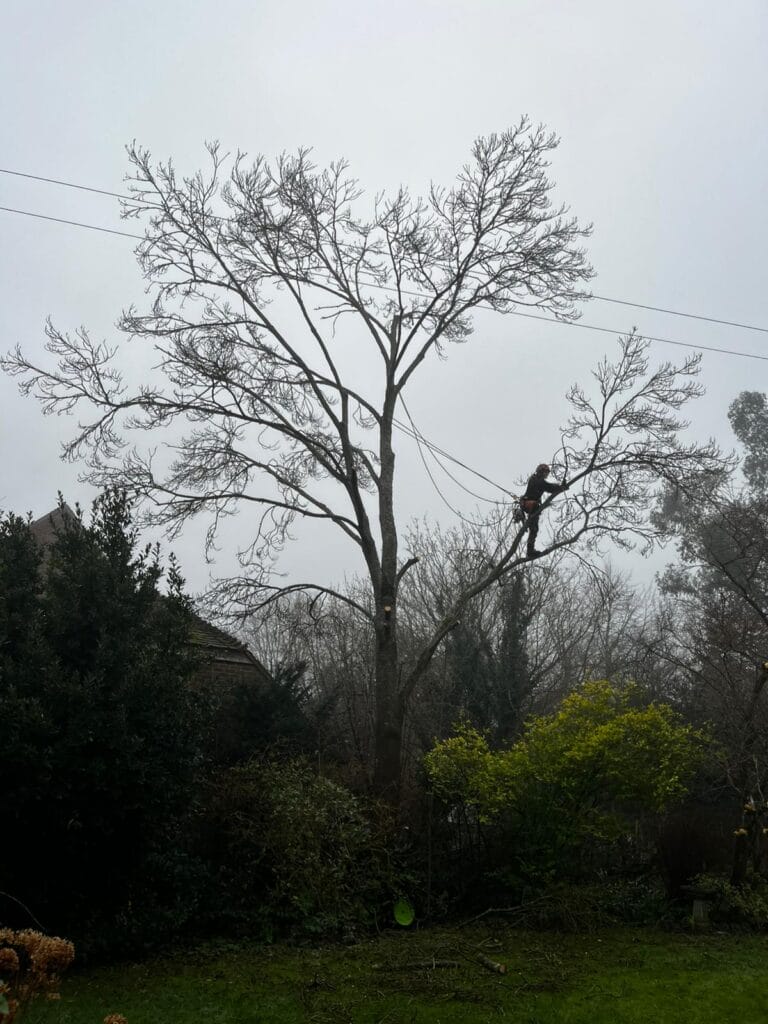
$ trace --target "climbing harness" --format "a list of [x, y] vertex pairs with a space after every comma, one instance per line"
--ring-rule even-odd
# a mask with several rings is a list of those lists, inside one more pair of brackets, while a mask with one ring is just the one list
[[539, 504], [536, 500], [521, 497], [516, 499], [516, 504], [513, 516], [514, 522], [521, 523], [525, 521], [526, 517], [535, 511]]

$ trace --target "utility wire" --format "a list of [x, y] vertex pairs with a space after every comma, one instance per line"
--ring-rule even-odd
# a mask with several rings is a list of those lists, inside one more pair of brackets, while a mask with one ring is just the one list
[[113, 229], [106, 228], [85, 223], [41, 214], [28, 211], [0, 206], [0, 210], [21, 215], [79, 227], [87, 229], [141, 240], [145, 237]]
[[[421, 444], [428, 448], [438, 464], [457, 485], [474, 497], [491, 503], [492, 499], [479, 495], [467, 488], [441, 464], [438, 455], [445, 458], [481, 479], [510, 497], [516, 497], [509, 490], [432, 443], [417, 429], [406, 409], [412, 428], [393, 418], [394, 425], [417, 442], [421, 456], [431, 480], [443, 500], [454, 513], [461, 516], [449, 503], [434, 480], [421, 450]], [[0, 206], [0, 210], [17, 214], [135, 239], [142, 241], [145, 237], [129, 233], [76, 221]], [[696, 349], [704, 349], [722, 354], [740, 356], [768, 361], [768, 357], [726, 349], [680, 342], [676, 340], [643, 335], [647, 340]], [[561, 324], [617, 335], [623, 332], [601, 327], [516, 311], [510, 311], [513, 315], [545, 322]], [[394, 292], [398, 290], [388, 286], [371, 283], [371, 287]], [[406, 294], [420, 298], [426, 297], [421, 293], [401, 290], [401, 294]]]
[[[417, 442], [419, 452], [428, 474], [436, 490], [449, 509], [463, 519], [461, 513], [453, 507], [440, 490], [426, 462], [421, 448], [422, 444], [430, 451], [438, 464], [455, 483], [469, 494], [483, 501], [493, 503], [493, 499], [489, 499], [472, 491], [463, 484], [439, 461], [438, 454], [481, 479], [510, 497], [516, 497], [509, 490], [450, 454], [427, 439], [418, 429], [403, 402], [404, 408], [411, 424], [410, 428], [393, 417], [394, 425]], [[0, 206], [0, 210], [12, 213], [140, 240], [144, 240], [144, 236], [129, 233], [76, 221]], [[760, 359], [768, 361], [768, 357], [726, 349], [697, 345], [644, 335], [648, 340], [692, 348], [700, 348], [724, 354]], [[622, 332], [600, 327], [515, 311], [511, 311], [513, 315], [554, 323], [564, 324], [616, 335]], [[392, 291], [397, 289], [372, 283], [371, 287]], [[421, 293], [401, 290], [401, 293], [423, 298]], [[4, 172], [0, 168], [0, 173], [20, 174], [18, 172]], [[86, 187], [73, 185], [69, 187], [84, 188]], [[41, 179], [59, 183], [52, 179]], [[104, 193], [112, 196], [117, 193]], [[87, 191], [103, 191], [93, 189]]]
[[[764, 327], [692, 313], [600, 295], [592, 293], [591, 298], [603, 302], [641, 309], [727, 326], [768, 334], [768, 327]], [[136, 198], [128, 195], [53, 178], [0, 168], [0, 173], [89, 192], [127, 200]], [[83, 225], [76, 222], [62, 221], [80, 226], [91, 227], [91, 225]], [[136, 235], [126, 235], [128, 237], [143, 238]], [[31, 216], [40, 216], [42, 215], [27, 214]]]
[[[768, 361], [768, 356], [736, 350], [700, 344], [687, 343], [671, 339], [639, 333], [644, 340], [700, 350], [759, 360]], [[574, 321], [566, 321], [518, 311], [509, 311], [512, 315], [551, 323], [555, 323], [616, 335], [626, 334], [627, 332]]]
[[[453, 473], [448, 468], [436, 453], [433, 447], [426, 445], [434, 461], [440, 468], [459, 488], [472, 497], [487, 504], [495, 505], [499, 503], [499, 499], [489, 498], [470, 489]], [[417, 433], [413, 435], [424, 441], [423, 436], [416, 427]]]
[[[420, 456], [430, 479], [438, 494], [450, 510], [462, 520], [469, 522], [447, 499], [436, 482], [423, 454], [422, 445], [429, 450], [436, 462], [451, 479], [468, 494], [489, 503], [495, 502], [469, 489], [444, 466], [438, 456], [445, 458], [486, 482], [510, 497], [516, 497], [509, 490], [450, 454], [426, 438], [418, 429], [401, 395], [400, 398], [411, 428], [394, 418], [392, 423], [402, 432], [416, 441]], [[768, 333], [768, 328], [690, 313], [593, 294], [592, 298], [604, 302], [652, 311], [727, 326], [764, 333]], [[2, 211], [143, 241], [145, 236], [23, 210], [0, 206]], [[56, 179], [0, 168], [1, 173], [122, 199], [133, 198], [128, 195]], [[768, 361], [768, 357], [727, 349], [681, 342], [671, 339], [642, 335], [649, 340], [683, 347], [696, 348], [723, 354], [759, 359]], [[563, 324], [615, 335], [621, 332], [606, 328], [511, 310], [513, 315], [545, 322]], [[401, 294], [406, 294], [420, 298], [426, 297], [422, 293], [401, 290]], [[384, 285], [372, 285], [382, 290], [397, 291]]]
[[[146, 237], [131, 233], [18, 209], [0, 206], [1, 211], [112, 234], [144, 241]], [[725, 348], [684, 342], [658, 336], [641, 334], [645, 340], [698, 350], [764, 361], [768, 361], [768, 356]], [[518, 310], [509, 310], [504, 314], [539, 320], [544, 322], [581, 328], [619, 336], [626, 334], [626, 331], [566, 320], [541, 316], [522, 312]], [[371, 288], [398, 293], [397, 288], [372, 282], [367, 282]], [[424, 293], [400, 289], [400, 294], [423, 298], [428, 298]], [[478, 303], [481, 308], [486, 304]], [[765, 330], [762, 328], [754, 328], [758, 330]], [[314, 282], [306, 281], [310, 285]]]
[[633, 307], [696, 320], [764, 333], [768, 334], [768, 328], [759, 326], [746, 324], [712, 317], [638, 303], [604, 296], [592, 293], [591, 298], [604, 302]]
[[[500, 500], [488, 498], [475, 492], [466, 486], [456, 475], [452, 473], [430, 445], [425, 440], [414, 424], [414, 431], [405, 430], [406, 435], [412, 438], [419, 445], [423, 443], [431, 455], [434, 461], [441, 470], [464, 492], [480, 501], [493, 505], [498, 505]], [[413, 418], [409, 416], [410, 421], [413, 422]]]
[[68, 182], [58, 179], [40, 176], [8, 169], [0, 168], [0, 173], [67, 187], [122, 199], [131, 199], [129, 195], [123, 194], [75, 183]]
[[[641, 336], [644, 340], [663, 343], [688, 348], [768, 361], [768, 356], [699, 344], [688, 343], [642, 333]], [[508, 310], [503, 314], [538, 320], [545, 322], [587, 329], [614, 335], [626, 335], [627, 332], [584, 323], [527, 313], [517, 310]], [[370, 282], [370, 286], [378, 289], [424, 299], [430, 298], [426, 294], [412, 290], [400, 289], [391, 286]], [[477, 308], [493, 308], [485, 303], [479, 302]]]
[[[508, 494], [507, 490], [500, 485], [495, 484], [486, 477], [431, 443], [417, 431], [415, 427], [411, 430], [403, 424], [394, 419], [395, 426], [406, 434], [416, 440], [417, 444], [423, 443], [431, 451], [438, 462], [436, 452], [494, 486]], [[20, 211], [0, 206], [0, 210], [18, 213], [30, 216], [62, 223], [134, 238], [140, 238], [143, 236], [131, 235], [126, 233], [73, 221], [50, 217], [25, 211]], [[461, 487], [469, 493], [485, 501], [492, 502], [492, 500], [475, 494], [458, 481], [445, 467], [441, 465], [445, 472]], [[438, 492], [450, 509], [460, 515], [447, 501], [435, 482], [425, 461], [425, 466]], [[421, 455], [421, 447], [419, 449]]]

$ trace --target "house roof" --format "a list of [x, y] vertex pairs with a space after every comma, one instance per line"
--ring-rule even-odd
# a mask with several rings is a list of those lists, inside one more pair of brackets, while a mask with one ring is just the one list
[[190, 643], [208, 650], [216, 661], [228, 661], [246, 663], [254, 666], [268, 676], [267, 670], [242, 642], [230, 634], [208, 622], [196, 613], [192, 613], [189, 635]]
[[[196, 647], [204, 649], [215, 662], [237, 663], [252, 666], [266, 678], [269, 679], [269, 672], [244, 644], [233, 636], [208, 622], [193, 611], [189, 632], [189, 642]], [[66, 521], [77, 518], [72, 509], [65, 503], [29, 524], [31, 533], [45, 554], [56, 539], [56, 532]]]
[[75, 512], [65, 503], [29, 524], [30, 532], [41, 548], [45, 549], [51, 546], [56, 538], [56, 532], [68, 521], [76, 518]]

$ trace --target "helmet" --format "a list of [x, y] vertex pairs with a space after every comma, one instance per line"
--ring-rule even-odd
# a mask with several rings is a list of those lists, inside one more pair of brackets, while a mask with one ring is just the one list
[[548, 474], [550, 471], [550, 465], [542, 463], [537, 466], [536, 471], [537, 474]]

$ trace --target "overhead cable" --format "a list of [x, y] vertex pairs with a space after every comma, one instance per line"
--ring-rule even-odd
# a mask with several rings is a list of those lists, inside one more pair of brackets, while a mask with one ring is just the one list
[[[589, 298], [603, 302], [637, 308], [660, 313], [768, 334], [768, 327], [764, 327], [710, 316], [702, 314], [696, 314], [592, 293]], [[0, 173], [108, 196], [124, 200], [130, 200], [136, 197], [128, 195], [64, 180], [1, 168]], [[128, 235], [128, 237], [142, 238], [142, 236]], [[78, 223], [76, 222], [64, 221], [64, 223]], [[77, 225], [89, 227], [91, 225]]]
[[[764, 355], [695, 343], [689, 343], [643, 333], [642, 338], [648, 341], [745, 358], [768, 361], [768, 355]], [[112, 234], [144, 241], [146, 237], [130, 233], [66, 219], [8, 207], [0, 206], [1, 211]], [[626, 335], [626, 330], [611, 329], [584, 323], [527, 313], [517, 310], [508, 310], [505, 314], [606, 333], [616, 336]], [[369, 287], [396, 293], [398, 289], [371, 281], [366, 281]], [[426, 294], [399, 288], [399, 294], [406, 294], [424, 299], [429, 298]], [[491, 308], [486, 303], [478, 302], [478, 307]], [[307, 281], [311, 286], [313, 281]]]

